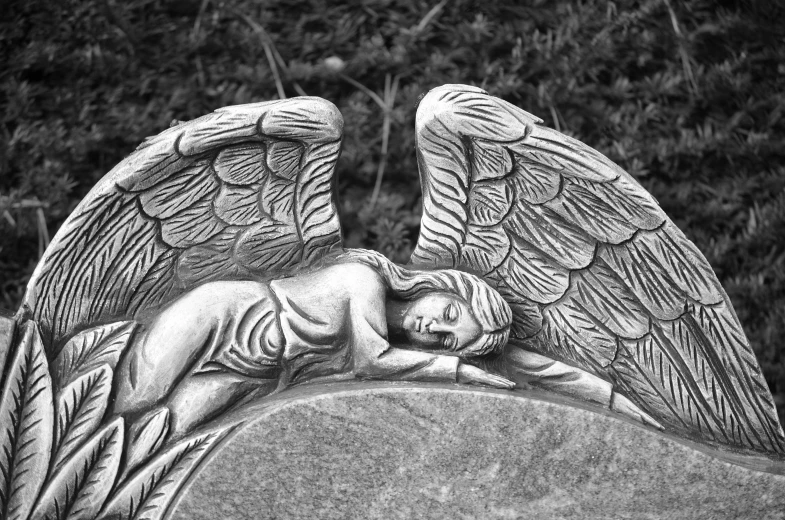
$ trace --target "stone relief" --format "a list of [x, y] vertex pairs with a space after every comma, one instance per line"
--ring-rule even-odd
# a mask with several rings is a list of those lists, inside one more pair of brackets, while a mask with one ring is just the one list
[[302, 384], [360, 379], [450, 382], [521, 391], [534, 386], [609, 408], [648, 427], [729, 449], [782, 459], [785, 440], [770, 393], [730, 303], [707, 261], [633, 178], [595, 150], [541, 124], [542, 120], [473, 86], [449, 85], [432, 90], [419, 104], [416, 133], [424, 209], [419, 241], [408, 266], [399, 266], [374, 251], [344, 249], [334, 200], [334, 168], [340, 152], [343, 118], [331, 102], [309, 97], [230, 107], [171, 128], [148, 140], [99, 182], [62, 226], [32, 276], [22, 307], [14, 318], [0, 318], [0, 361], [4, 367], [0, 409], [0, 517], [11, 519], [165, 518], [178, 491], [203, 458], [238, 425], [219, 421], [227, 411]]

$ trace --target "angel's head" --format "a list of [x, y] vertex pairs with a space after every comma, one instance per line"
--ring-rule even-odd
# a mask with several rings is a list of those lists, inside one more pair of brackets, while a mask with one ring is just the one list
[[380, 274], [389, 288], [392, 297], [402, 302], [401, 308], [400, 325], [410, 343], [422, 348], [446, 350], [465, 358], [487, 355], [501, 352], [509, 336], [512, 314], [508, 305], [499, 293], [478, 277], [461, 271], [448, 269], [431, 271], [410, 269], [394, 264], [379, 253], [362, 250], [350, 250], [342, 257], [342, 261], [357, 261], [374, 267]]

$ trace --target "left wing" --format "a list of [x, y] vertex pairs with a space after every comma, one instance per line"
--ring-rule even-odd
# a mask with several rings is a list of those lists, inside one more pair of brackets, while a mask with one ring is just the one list
[[707, 261], [659, 207], [656, 201], [628, 174], [592, 148], [541, 125], [541, 120], [472, 86], [450, 85], [434, 89], [422, 100], [417, 113], [417, 153], [423, 187], [423, 216], [419, 240], [411, 262], [418, 266], [459, 268], [473, 271], [494, 285], [509, 303], [515, 315], [510, 344], [560, 360], [611, 381], [618, 390], [663, 424], [726, 444], [783, 452], [785, 441], [771, 396], [753, 353], [727, 297]]
[[137, 318], [141, 313], [158, 308], [189, 289], [216, 279], [266, 279], [307, 265], [341, 246], [340, 226], [332, 192], [334, 167], [339, 155], [343, 120], [335, 105], [321, 98], [304, 97], [228, 107], [192, 121], [177, 125], [148, 140], [109, 173], [90, 192], [62, 225], [37, 267], [29, 283], [21, 312], [38, 322], [49, 359], [55, 356], [65, 340], [86, 327], [111, 321]]

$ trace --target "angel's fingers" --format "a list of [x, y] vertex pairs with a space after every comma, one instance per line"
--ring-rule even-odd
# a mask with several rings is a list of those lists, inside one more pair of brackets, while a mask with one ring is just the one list
[[664, 427], [652, 417], [644, 412], [639, 412], [641, 422], [648, 425], [653, 427], [661, 431], [664, 431]]
[[512, 381], [500, 376], [493, 374], [487, 374], [487, 380], [490, 385], [498, 388], [511, 389], [515, 387], [515, 383]]

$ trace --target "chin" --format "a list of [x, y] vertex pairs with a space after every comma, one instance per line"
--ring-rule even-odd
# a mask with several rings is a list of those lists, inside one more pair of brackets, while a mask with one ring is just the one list
[[414, 333], [414, 329], [415, 319], [411, 316], [407, 314], [403, 317], [401, 325], [407, 336], [409, 337]]

